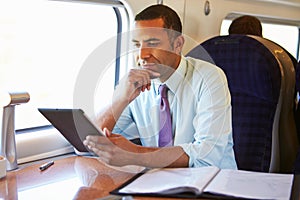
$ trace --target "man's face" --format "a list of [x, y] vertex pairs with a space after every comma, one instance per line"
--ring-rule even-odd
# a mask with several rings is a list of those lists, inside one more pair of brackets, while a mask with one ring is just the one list
[[178, 59], [179, 55], [181, 51], [181, 47], [177, 49], [175, 45], [170, 39], [168, 35], [167, 30], [163, 28], [164, 23], [162, 19], [155, 19], [153, 20], [147, 20], [137, 21], [135, 24], [135, 29], [132, 40], [133, 44], [137, 48], [136, 59], [140, 67], [160, 73], [161, 75], [160, 79], [165, 80], [171, 75], [178, 66], [180, 59]]

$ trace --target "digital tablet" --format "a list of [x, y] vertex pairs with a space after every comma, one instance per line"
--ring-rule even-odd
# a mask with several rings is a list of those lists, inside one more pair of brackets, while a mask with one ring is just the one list
[[104, 134], [89, 118], [84, 112], [83, 110], [79, 109], [68, 109], [46, 108], [38, 108], [39, 112], [56, 128], [77, 151], [76, 153], [82, 154], [87, 153], [92, 153], [83, 143], [87, 135], [97, 135], [104, 136]]

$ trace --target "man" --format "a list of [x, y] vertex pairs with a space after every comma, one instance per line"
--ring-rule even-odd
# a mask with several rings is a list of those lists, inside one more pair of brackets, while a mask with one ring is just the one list
[[[115, 91], [112, 103], [99, 115], [98, 124], [107, 137], [95, 136], [88, 136], [83, 143], [97, 154], [101, 160], [109, 164], [118, 166], [129, 165], [138, 165], [148, 167], [197, 167], [213, 165], [223, 168], [237, 169], [233, 149], [231, 119], [231, 108], [230, 95], [225, 75], [218, 67], [202, 61], [190, 58], [186, 58], [181, 55], [184, 40], [180, 18], [175, 11], [164, 5], [154, 5], [147, 8], [137, 15], [135, 19], [135, 29], [132, 40], [138, 52], [137, 59], [139, 68], [131, 69], [126, 77], [121, 80]], [[172, 119], [172, 128], [171, 145], [163, 147], [159, 145], [160, 138], [159, 133], [161, 128], [159, 119], [160, 98], [159, 85], [166, 85], [168, 89], [168, 98]], [[128, 139], [140, 138], [142, 146], [131, 143]]]

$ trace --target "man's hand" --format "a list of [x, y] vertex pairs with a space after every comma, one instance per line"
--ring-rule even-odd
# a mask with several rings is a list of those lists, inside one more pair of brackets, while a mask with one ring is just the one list
[[151, 71], [152, 70], [138, 69], [131, 69], [128, 73], [126, 77], [121, 80], [114, 93], [114, 97], [115, 101], [124, 101], [128, 104], [136, 98], [140, 93], [145, 91], [146, 90], [150, 90], [151, 84], [151, 79], [157, 78], [161, 75], [159, 73]]
[[138, 165], [146, 167], [188, 167], [189, 158], [182, 148], [178, 146], [162, 148], [152, 147], [145, 147], [134, 144], [122, 136], [120, 135], [112, 134], [108, 129], [104, 128], [104, 132], [107, 137], [99, 136], [88, 136], [84, 142], [85, 145], [95, 153], [98, 155], [100, 160], [108, 164], [117, 166], [134, 165]]
[[112, 130], [124, 109], [128, 106], [128, 104], [143, 92], [146, 90], [150, 90], [151, 84], [151, 79], [160, 77], [159, 73], [150, 70], [144, 69], [131, 69], [127, 75], [122, 79], [116, 88], [113, 96], [112, 103], [100, 113], [98, 115], [96, 122], [100, 129], [109, 128], [107, 129]]
[[122, 136], [116, 134], [112, 134], [108, 129], [104, 128], [104, 132], [107, 137], [99, 136], [87, 136], [86, 141], [85, 139], [84, 144], [96, 154], [99, 156], [99, 159], [111, 165], [120, 166], [122, 166], [127, 165], [131, 163], [131, 159], [134, 153], [138, 152], [138, 146], [134, 144]]

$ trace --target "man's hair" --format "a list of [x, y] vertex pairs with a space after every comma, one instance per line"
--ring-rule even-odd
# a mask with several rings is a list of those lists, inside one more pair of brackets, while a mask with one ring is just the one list
[[[161, 19], [159, 18], [163, 19], [164, 25], [163, 29], [164, 28], [174, 30], [173, 33], [173, 35], [175, 30], [176, 34], [174, 35], [175, 37], [181, 35], [182, 31], [182, 26], [180, 18], [176, 12], [168, 6], [160, 4], [156, 4], [158, 5], [153, 5], [146, 8], [136, 15], [135, 20], [136, 21], [148, 20]], [[170, 39], [172, 38], [171, 35], [169, 35]]]
[[260, 20], [254, 16], [244, 15], [233, 20], [229, 28], [229, 34], [245, 34], [254, 35], [262, 37], [262, 26]]

